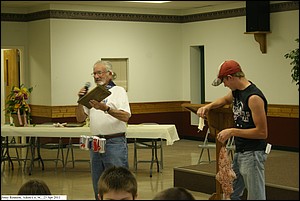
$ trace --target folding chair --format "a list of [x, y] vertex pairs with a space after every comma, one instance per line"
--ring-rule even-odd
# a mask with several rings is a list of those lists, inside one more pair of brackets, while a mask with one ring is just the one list
[[[9, 166], [11, 165], [12, 170], [14, 170], [14, 168], [13, 161], [17, 161], [19, 165], [20, 166], [21, 166], [21, 162], [24, 162], [24, 172], [26, 169], [26, 163], [28, 159], [28, 154], [29, 150], [33, 150], [31, 148], [31, 137], [29, 137], [28, 142], [17, 142], [15, 137], [12, 137], [9, 141], [8, 137], [2, 137], [1, 152], [1, 163], [7, 160], [8, 162], [9, 160]], [[19, 151], [24, 148], [26, 148], [26, 153], [25, 157], [21, 157]], [[15, 149], [15, 156], [11, 156], [10, 151], [11, 149]]]
[[233, 155], [235, 151], [234, 136], [232, 136], [232, 137], [228, 139], [226, 146], [226, 148], [229, 156], [230, 153], [232, 161], [233, 159]]
[[[65, 168], [68, 162], [72, 162], [73, 168], [75, 167], [75, 162], [88, 162], [90, 165], [90, 159], [75, 159], [74, 149], [80, 149], [80, 144], [78, 143], [73, 143], [71, 136], [69, 139], [69, 143], [66, 146], [67, 149], [65, 163]], [[69, 152], [71, 152], [71, 160], [68, 159], [69, 155]], [[85, 151], [87, 152], [88, 155], [89, 153], [89, 151]]]
[[[62, 138], [59, 138], [59, 142], [57, 143], [51, 143], [41, 144], [40, 147], [41, 149], [56, 150], [57, 150], [56, 158], [44, 158], [41, 160], [46, 161], [54, 161], [55, 163], [55, 170], [57, 170], [57, 167], [59, 160], [60, 162], [61, 160], [63, 169], [65, 169], [65, 165], [63, 149], [66, 148], [66, 144], [63, 143]], [[61, 154], [61, 158], [60, 156]]]
[[[163, 139], [141, 139], [135, 138], [134, 141], [134, 168], [135, 172], [137, 171], [137, 167], [138, 163], [150, 163], [150, 177], [152, 177], [153, 164], [156, 163], [157, 165], [157, 172], [159, 172], [162, 168], [163, 170]], [[138, 160], [138, 149], [150, 149], [151, 151], [151, 160]], [[157, 123], [143, 123], [141, 124], [148, 125], [157, 125]], [[160, 161], [158, 158], [158, 149], [160, 149]]]
[[[210, 149], [216, 149], [216, 145], [215, 143], [209, 142], [209, 136], [210, 132], [208, 128], [204, 139], [204, 140], [202, 144], [198, 145], [199, 149], [200, 147], [201, 149], [200, 155], [198, 160], [198, 164], [200, 164], [204, 162], [206, 162], [210, 163], [216, 160], [211, 160], [210, 153]], [[202, 158], [204, 150], [208, 151], [207, 152], [208, 160], [206, 161], [202, 160]]]

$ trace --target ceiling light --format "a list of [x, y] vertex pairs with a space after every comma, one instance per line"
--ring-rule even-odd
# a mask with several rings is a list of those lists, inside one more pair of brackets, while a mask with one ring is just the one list
[[143, 3], [166, 3], [171, 1], [127, 1], [130, 2]]

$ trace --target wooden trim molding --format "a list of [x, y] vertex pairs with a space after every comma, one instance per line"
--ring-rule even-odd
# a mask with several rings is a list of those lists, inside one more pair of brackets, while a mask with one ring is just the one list
[[174, 112], [181, 112], [185, 110], [181, 106], [182, 103], [183, 105], [184, 101], [175, 101], [173, 102], [156, 102], [138, 103], [130, 103], [131, 110], [132, 114], [138, 114], [153, 113], [157, 113]]
[[35, 105], [30, 105], [31, 109], [31, 115], [37, 117], [56, 118], [75, 117], [75, 111], [77, 106], [53, 106]]
[[[198, 132], [197, 125], [191, 125], [190, 113], [196, 111], [200, 105], [206, 105], [204, 104], [190, 104], [190, 101], [170, 101], [168, 102], [154, 102], [130, 103], [132, 116], [129, 120], [128, 124], [137, 124], [147, 122], [156, 122], [160, 124], [175, 124], [179, 135], [181, 139], [203, 140], [206, 130]], [[294, 150], [299, 151], [299, 105], [282, 105], [270, 104], [268, 107], [268, 132], [269, 130], [268, 142], [272, 144], [274, 148], [285, 150]], [[52, 122], [76, 122], [75, 111], [78, 105], [64, 106], [53, 106], [31, 105], [32, 113], [32, 124], [38, 124]], [[230, 107], [228, 105], [223, 107]], [[282, 138], [283, 134], [285, 138]], [[188, 106], [187, 108], [183, 106]]]
[[[181, 112], [185, 110], [181, 106], [181, 104], [185, 103], [185, 101], [174, 101], [172, 102], [154, 102], [134, 103], [130, 103], [131, 111], [132, 114], [159, 113], [172, 112]], [[70, 106], [54, 106], [34, 105], [30, 105], [31, 109], [31, 114], [32, 116], [41, 117], [54, 118], [75, 117], [75, 113], [77, 106], [78, 105]]]
[[[170, 101], [168, 102], [150, 102], [134, 103], [130, 103], [131, 110], [132, 114], [139, 114], [156, 113], [179, 112], [183, 112], [188, 111], [181, 105], [185, 103], [191, 103], [188, 101]], [[34, 105], [30, 105], [31, 109], [31, 115], [36, 117], [57, 118], [64, 118], [75, 117], [76, 105], [66, 106], [54, 106]], [[268, 104], [268, 117], [282, 117], [295, 118], [299, 118], [299, 105], [290, 105]]]
[[273, 117], [284, 117], [295, 118], [299, 118], [299, 105], [283, 105], [273, 104], [269, 104], [268, 107], [268, 116]]

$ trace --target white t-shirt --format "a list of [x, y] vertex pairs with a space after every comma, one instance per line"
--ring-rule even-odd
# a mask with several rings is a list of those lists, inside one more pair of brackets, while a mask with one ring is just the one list
[[[105, 135], [126, 132], [127, 128], [126, 122], [121, 121], [114, 117], [109, 114], [106, 114], [104, 111], [95, 109], [95, 108], [88, 109], [88, 108], [84, 106], [84, 109], [85, 113], [89, 115], [90, 121], [90, 128], [92, 135]], [[128, 98], [127, 94], [124, 88], [119, 86], [115, 86], [109, 89], [111, 93], [107, 98], [103, 100], [111, 109], [122, 110], [127, 112], [131, 114]]]

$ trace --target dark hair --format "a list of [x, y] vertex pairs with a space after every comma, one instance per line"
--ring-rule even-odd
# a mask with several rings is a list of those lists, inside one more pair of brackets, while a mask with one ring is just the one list
[[114, 166], [105, 170], [102, 174], [99, 180], [98, 185], [98, 192], [102, 200], [104, 194], [113, 190], [116, 191], [124, 191], [128, 192], [132, 194], [133, 199], [135, 199], [137, 195], [137, 181], [134, 175], [128, 168], [124, 167], [118, 167]]
[[186, 189], [181, 187], [171, 187], [173, 188], [169, 188], [162, 191], [157, 194], [156, 195], [153, 199], [154, 200], [196, 200], [192, 194]]
[[45, 182], [41, 180], [36, 179], [32, 179], [23, 184], [20, 188], [18, 192], [18, 195], [51, 195], [50, 189], [49, 188]]

